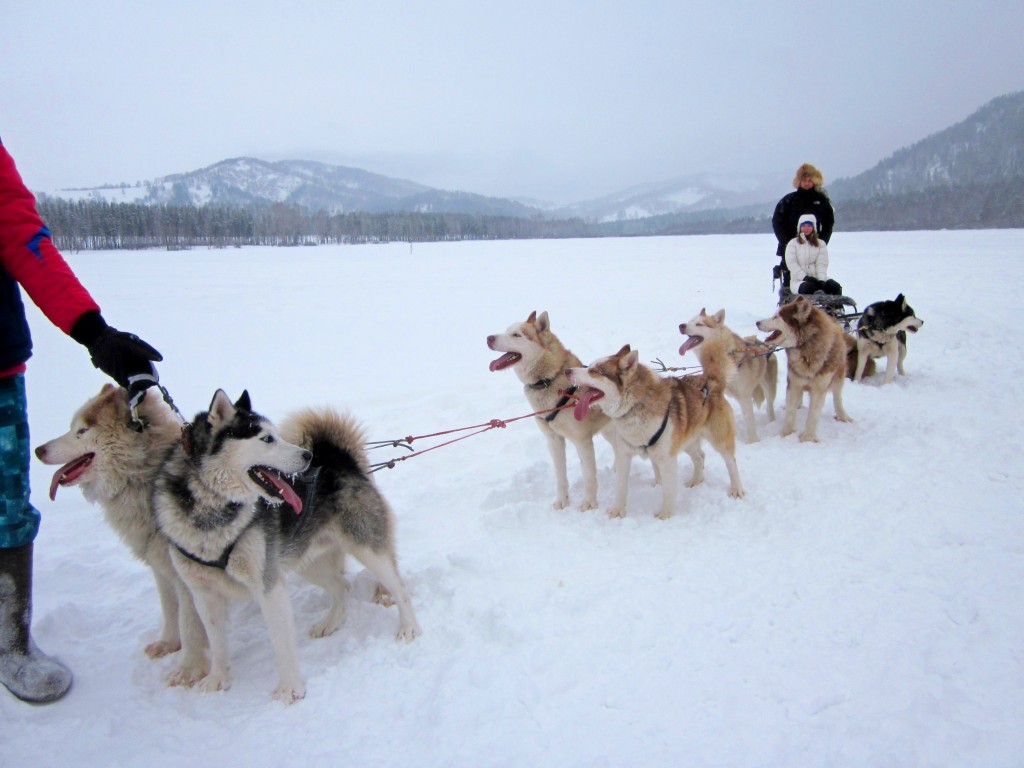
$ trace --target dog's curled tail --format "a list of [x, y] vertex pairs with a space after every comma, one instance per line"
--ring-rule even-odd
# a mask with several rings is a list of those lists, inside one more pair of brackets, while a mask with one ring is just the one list
[[366, 437], [363, 428], [353, 417], [341, 414], [329, 407], [304, 409], [289, 415], [281, 422], [280, 431], [283, 439], [314, 452], [313, 465], [327, 464], [337, 466], [344, 457], [353, 462], [364, 476], [370, 476], [369, 462], [365, 450]]

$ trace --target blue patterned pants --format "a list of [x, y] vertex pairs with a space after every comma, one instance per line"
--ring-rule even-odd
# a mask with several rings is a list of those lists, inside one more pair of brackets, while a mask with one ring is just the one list
[[40, 523], [40, 514], [29, 502], [29, 472], [30, 450], [24, 375], [18, 374], [0, 380], [0, 548], [12, 548], [28, 544], [35, 539]]

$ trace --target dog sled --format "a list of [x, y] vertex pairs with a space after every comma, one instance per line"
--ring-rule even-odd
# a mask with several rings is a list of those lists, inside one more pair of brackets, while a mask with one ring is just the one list
[[[855, 300], [848, 296], [827, 294], [821, 291], [805, 295], [812, 303], [842, 325], [844, 331], [852, 331], [856, 322], [862, 314], [858, 309]], [[799, 295], [792, 292], [786, 281], [781, 265], [776, 265], [773, 270], [773, 288], [777, 279], [779, 282], [778, 303], [780, 307], [793, 301]]]

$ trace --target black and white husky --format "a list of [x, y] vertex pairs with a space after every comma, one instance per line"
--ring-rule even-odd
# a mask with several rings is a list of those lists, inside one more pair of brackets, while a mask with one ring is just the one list
[[924, 324], [907, 302], [902, 292], [893, 300], [877, 302], [868, 306], [859, 319], [856, 331], [857, 343], [857, 364], [853, 377], [853, 381], [861, 381], [869, 359], [886, 357], [887, 364], [883, 385], [892, 383], [897, 372], [901, 375], [905, 374], [903, 365], [907, 352], [907, 332], [916, 333]]
[[399, 639], [412, 640], [420, 631], [395, 559], [393, 514], [369, 475], [361, 431], [352, 421], [329, 410], [306, 410], [287, 419], [278, 430], [269, 420], [253, 412], [247, 392], [234, 403], [219, 389], [206, 412], [199, 413], [190, 425], [188, 438], [169, 452], [154, 486], [153, 509], [161, 532], [169, 539], [172, 563], [191, 592], [210, 641], [211, 659], [210, 672], [198, 685], [205, 691], [229, 688], [227, 632], [228, 600], [253, 598], [259, 603], [275, 652], [280, 676], [273, 697], [289, 703], [305, 696], [305, 686], [298, 669], [294, 619], [282, 572], [291, 569], [328, 592], [331, 603], [326, 616], [311, 631], [312, 636], [326, 636], [337, 630], [343, 620], [347, 590], [343, 563], [347, 552], [364, 564], [396, 601], [400, 618]]

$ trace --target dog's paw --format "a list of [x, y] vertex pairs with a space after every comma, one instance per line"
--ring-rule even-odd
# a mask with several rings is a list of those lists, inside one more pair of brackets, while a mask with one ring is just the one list
[[230, 680], [227, 674], [209, 674], [198, 682], [198, 689], [204, 693], [208, 693], [220, 691], [227, 691], [230, 687]]
[[396, 641], [409, 643], [416, 639], [422, 632], [420, 626], [415, 621], [409, 624], [401, 626], [396, 636]]
[[608, 517], [613, 519], [618, 518], [626, 518], [626, 511], [625, 507], [613, 507], [608, 510]]
[[341, 622], [326, 619], [313, 625], [309, 632], [309, 636], [314, 639], [318, 639], [330, 636], [336, 632], [341, 627]]
[[570, 501], [568, 497], [557, 497], [552, 503], [552, 509], [556, 510], [560, 510], [564, 509], [570, 505]]
[[786, 427], [778, 434], [782, 439], [791, 435], [795, 432], [795, 429], [791, 427]]
[[288, 705], [292, 704], [304, 698], [306, 693], [305, 685], [300, 680], [299, 682], [289, 683], [281, 682], [275, 689], [272, 695], [273, 699]]
[[799, 438], [800, 442], [811, 442], [818, 443], [819, 440], [816, 434], [806, 432], [801, 434]]
[[704, 480], [703, 475], [699, 476], [692, 477], [686, 482], [685, 487], [689, 488], [693, 488], [701, 484]]
[[584, 512], [598, 508], [598, 504], [596, 499], [584, 499], [580, 504], [577, 511]]
[[654, 516], [658, 519], [663, 520], [667, 520], [673, 517], [673, 510], [661, 510]]
[[741, 487], [735, 489], [731, 488], [728, 495], [732, 498], [737, 499], [743, 499], [746, 495], [746, 491]]
[[835, 420], [840, 422], [847, 423], [852, 423], [854, 420], [846, 414], [844, 412], [843, 414], [835, 416]]
[[392, 607], [395, 603], [393, 595], [381, 584], [377, 584], [374, 595], [373, 600], [374, 603], [385, 607]]
[[174, 687], [178, 686], [191, 688], [198, 682], [207, 676], [208, 670], [205, 666], [200, 664], [190, 665], [183, 664], [172, 671], [168, 676], [166, 680], [168, 685]]
[[144, 650], [146, 655], [151, 659], [158, 659], [180, 650], [182, 646], [180, 641], [172, 642], [170, 641], [160, 640], [147, 645]]

